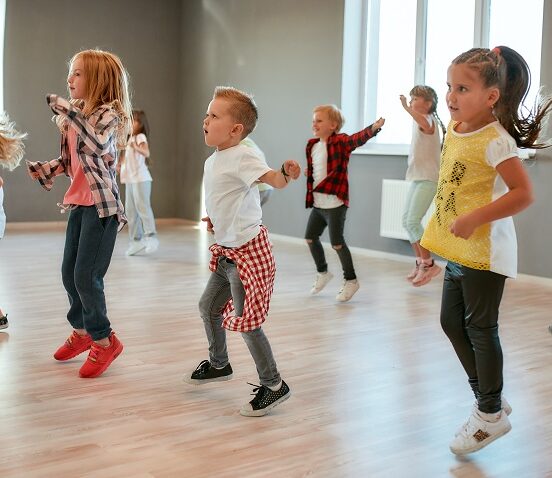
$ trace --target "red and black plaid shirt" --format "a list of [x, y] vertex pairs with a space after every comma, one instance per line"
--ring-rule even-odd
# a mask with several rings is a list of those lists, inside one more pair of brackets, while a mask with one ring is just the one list
[[314, 189], [313, 166], [311, 153], [313, 146], [321, 139], [315, 138], [309, 140], [306, 147], [307, 167], [308, 167], [307, 184], [306, 205], [307, 209], [314, 206], [314, 192], [334, 195], [343, 201], [344, 205], [348, 207], [349, 203], [348, 166], [349, 159], [352, 151], [366, 143], [366, 142], [380, 131], [372, 132], [372, 124], [364, 129], [351, 135], [343, 133], [333, 134], [327, 139], [327, 175]]
[[261, 224], [259, 234], [247, 243], [237, 248], [226, 248], [215, 243], [209, 249], [212, 254], [209, 267], [212, 272], [216, 272], [219, 257], [224, 256], [234, 261], [236, 265], [240, 279], [244, 286], [245, 294], [242, 316], [233, 315], [234, 307], [232, 297], [226, 304], [223, 311], [223, 321], [222, 325], [225, 329], [233, 331], [246, 332], [259, 328], [265, 320], [269, 309], [270, 299], [272, 294], [276, 268], [271, 245], [266, 227]]

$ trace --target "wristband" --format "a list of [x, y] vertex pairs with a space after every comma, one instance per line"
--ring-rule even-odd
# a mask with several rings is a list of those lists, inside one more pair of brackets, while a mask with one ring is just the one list
[[281, 172], [287, 184], [288, 180], [287, 177], [289, 177], [289, 174], [285, 171], [284, 162], [281, 167]]

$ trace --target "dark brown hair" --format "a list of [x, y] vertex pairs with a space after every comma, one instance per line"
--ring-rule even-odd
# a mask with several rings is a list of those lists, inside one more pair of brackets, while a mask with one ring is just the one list
[[453, 60], [451, 64], [465, 64], [478, 71], [485, 87], [498, 87], [500, 96], [493, 109], [493, 113], [496, 118], [515, 140], [518, 147], [540, 149], [551, 146], [551, 143], [537, 143], [546, 116], [550, 113], [552, 106], [552, 98], [548, 97], [540, 98], [530, 110], [522, 105], [527, 95], [531, 81], [529, 67], [523, 57], [513, 49], [505, 46], [500, 46], [492, 49], [482, 48], [473, 48], [461, 54]]
[[426, 85], [417, 85], [412, 88], [410, 92], [410, 96], [414, 96], [422, 98], [427, 101], [432, 101], [432, 106], [428, 113], [434, 115], [442, 131], [444, 137], [446, 133], [446, 129], [442, 121], [438, 115], [436, 110], [437, 110], [438, 97], [434, 89]]

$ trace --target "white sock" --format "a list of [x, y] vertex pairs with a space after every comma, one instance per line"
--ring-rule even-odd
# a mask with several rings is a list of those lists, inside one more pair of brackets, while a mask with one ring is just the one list
[[282, 381], [281, 381], [275, 386], [268, 386], [268, 388], [272, 391], [276, 392], [277, 391], [281, 388], [282, 384]]

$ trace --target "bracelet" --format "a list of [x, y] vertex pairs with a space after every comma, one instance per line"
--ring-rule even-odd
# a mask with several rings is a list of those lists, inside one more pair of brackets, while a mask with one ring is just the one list
[[287, 177], [289, 177], [289, 174], [285, 171], [284, 162], [281, 167], [281, 172], [287, 184], [288, 180]]

